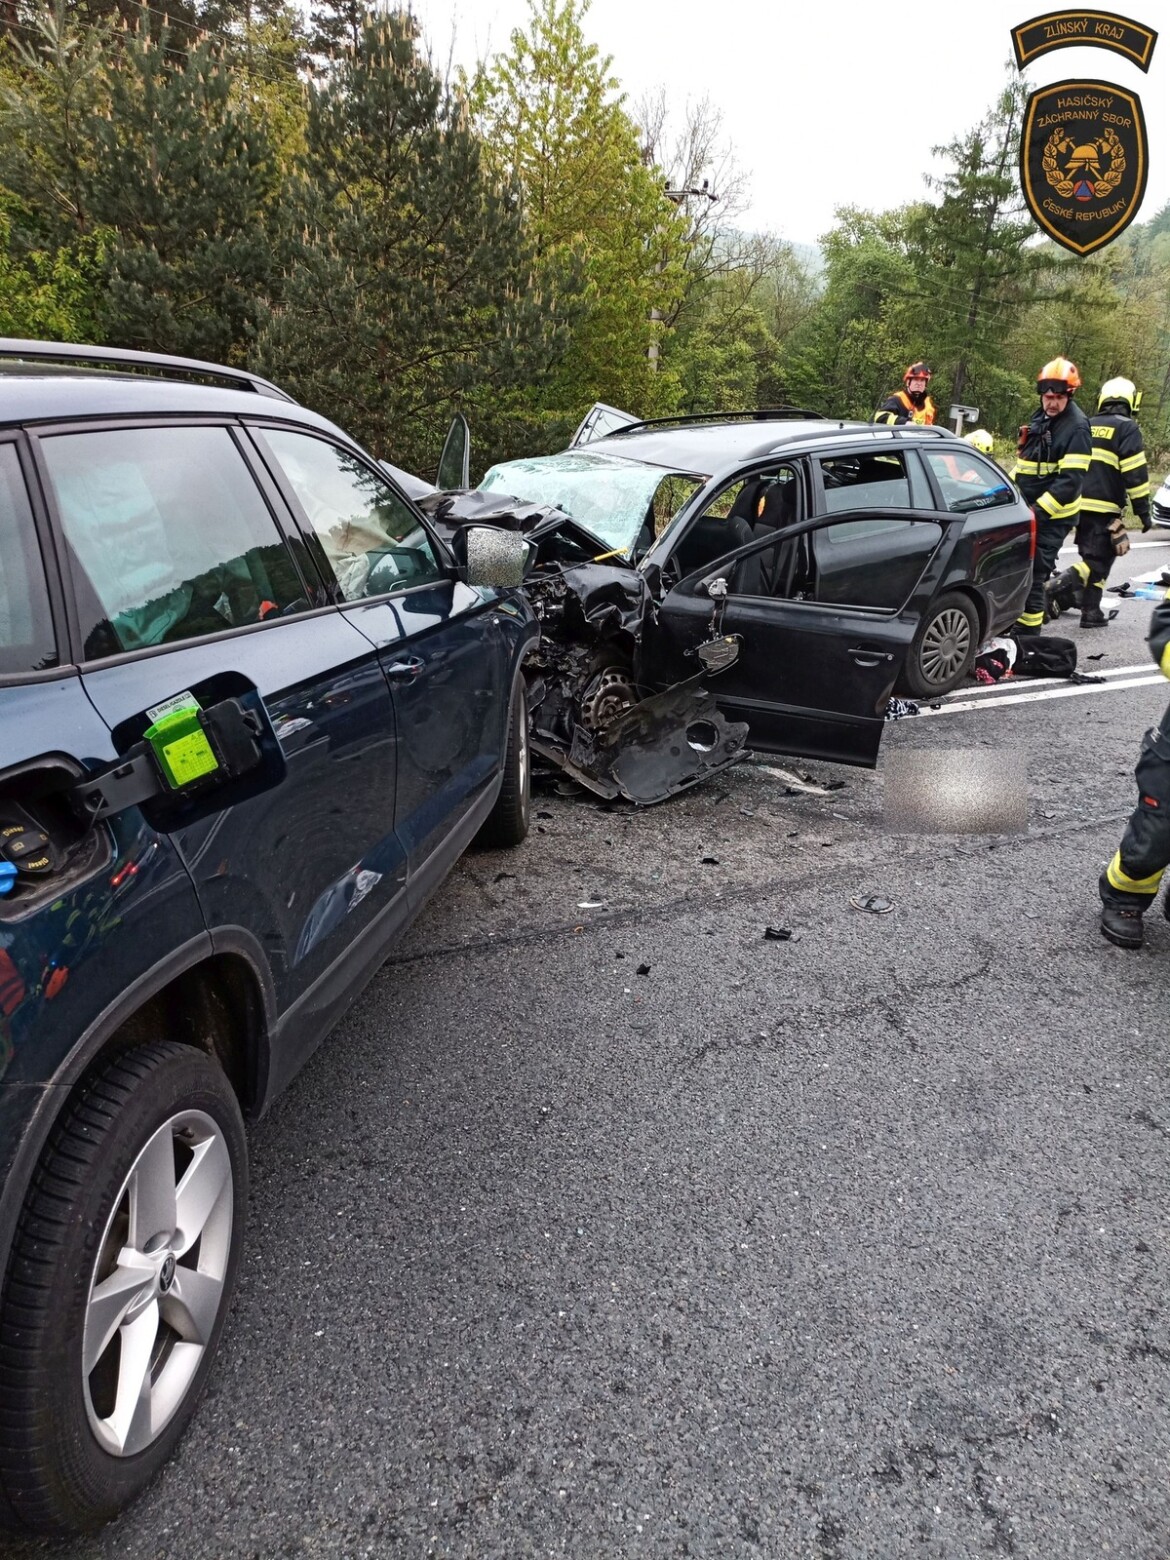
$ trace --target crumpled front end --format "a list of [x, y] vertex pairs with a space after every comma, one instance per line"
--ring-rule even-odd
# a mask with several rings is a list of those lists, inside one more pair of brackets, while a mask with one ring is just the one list
[[523, 588], [541, 625], [541, 641], [527, 662], [532, 750], [597, 795], [648, 805], [664, 800], [738, 761], [746, 754], [747, 724], [727, 721], [717, 709], [715, 695], [702, 672], [663, 690], [642, 686], [636, 678], [644, 636], [657, 632], [655, 598], [646, 577], [630, 563], [607, 552], [601, 541], [563, 512], [490, 493], [443, 494], [424, 502], [440, 530], [451, 536], [461, 525], [493, 525], [523, 533], [533, 548]]

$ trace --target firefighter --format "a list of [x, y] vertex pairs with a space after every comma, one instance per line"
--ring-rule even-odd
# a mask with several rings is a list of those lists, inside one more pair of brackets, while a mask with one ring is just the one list
[[1076, 539], [1080, 559], [1046, 589], [1050, 617], [1079, 604], [1082, 628], [1105, 627], [1109, 620], [1101, 609], [1102, 594], [1115, 556], [1123, 556], [1130, 550], [1123, 519], [1127, 498], [1144, 532], [1151, 529], [1149, 475], [1141, 432], [1136, 419], [1141, 394], [1130, 380], [1119, 376], [1101, 386], [1097, 415], [1091, 420], [1092, 456], [1082, 492]]
[[[1143, 940], [1142, 916], [1157, 895], [1164, 869], [1170, 862], [1170, 706], [1157, 727], [1146, 731], [1135, 771], [1139, 796], [1119, 848], [1098, 881], [1102, 903], [1101, 932], [1108, 940], [1121, 947], [1139, 948]], [[1154, 610], [1147, 638], [1149, 649], [1164, 675], [1170, 678], [1170, 590]], [[1163, 909], [1170, 919], [1170, 910], [1164, 900]]]
[[1018, 636], [1039, 634], [1045, 619], [1045, 587], [1067, 533], [1079, 515], [1082, 487], [1090, 465], [1091, 439], [1088, 420], [1072, 398], [1081, 381], [1075, 364], [1060, 356], [1047, 363], [1039, 372], [1037, 384], [1042, 403], [1028, 424], [1020, 429], [1019, 456], [1012, 474], [1036, 521], [1036, 544], [1031, 585], [1023, 609], [1013, 629]]
[[881, 403], [873, 418], [874, 423], [899, 424], [910, 422], [932, 426], [935, 416], [935, 408], [927, 392], [932, 370], [922, 361], [909, 365], [903, 376], [904, 389], [894, 393]]

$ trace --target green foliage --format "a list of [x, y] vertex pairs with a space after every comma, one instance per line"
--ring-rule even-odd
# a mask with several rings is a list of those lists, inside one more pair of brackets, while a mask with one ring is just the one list
[[124, 34], [116, 51], [101, 28], [80, 34], [70, 28], [60, 4], [55, 15], [41, 17], [41, 48], [22, 50], [20, 76], [6, 94], [5, 137], [0, 153], [0, 181], [18, 198], [29, 225], [13, 227], [14, 246], [31, 254], [44, 243], [66, 248], [101, 232], [101, 290], [94, 312], [95, 333], [121, 344], [229, 361], [240, 357], [262, 314], [272, 266], [266, 220], [279, 184], [273, 150], [252, 104], [238, 99], [229, 62], [205, 39], [181, 54], [144, 29]]
[[104, 259], [104, 236], [99, 234], [80, 239], [75, 244], [50, 250], [34, 249], [16, 255], [11, 244], [12, 220], [0, 201], [0, 336], [34, 339], [81, 341], [92, 339], [96, 329], [97, 286]]
[[655, 374], [650, 348], [662, 342], [664, 325], [682, 288], [686, 249], [687, 219], [664, 197], [661, 173], [643, 165], [637, 130], [625, 108], [608, 60], [586, 39], [583, 27], [589, 0], [531, 0], [528, 28], [513, 31], [508, 54], [495, 58], [470, 86], [472, 110], [494, 170], [519, 188], [544, 287], [556, 293], [578, 265], [585, 278], [584, 308], [563, 360], [538, 390], [542, 412], [573, 421], [598, 398], [647, 416], [670, 400], [670, 381]]
[[461, 98], [449, 94], [417, 49], [417, 26], [405, 12], [367, 16], [358, 51], [342, 56], [325, 80], [310, 91], [305, 157], [285, 215], [283, 295], [260, 341], [259, 362], [302, 399], [333, 416], [379, 452], [417, 470], [432, 468], [452, 406], [466, 410], [476, 429], [477, 459], [515, 448], [517, 421], [532, 433], [531, 386], [545, 380], [565, 342], [561, 300], [534, 280], [532, 256], [515, 193], [487, 174]]

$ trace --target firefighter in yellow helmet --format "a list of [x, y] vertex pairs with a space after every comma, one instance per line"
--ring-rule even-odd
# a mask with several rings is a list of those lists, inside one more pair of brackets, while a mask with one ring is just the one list
[[1036, 543], [1031, 586], [1014, 631], [1018, 636], [1039, 634], [1045, 619], [1045, 584], [1053, 571], [1062, 543], [1080, 514], [1082, 489], [1089, 469], [1092, 443], [1088, 419], [1072, 399], [1081, 382], [1076, 365], [1062, 356], [1047, 363], [1038, 374], [1039, 407], [1029, 423], [1021, 427], [1018, 458], [1012, 476], [1033, 513], [1036, 525]]
[[907, 367], [903, 377], [904, 388], [891, 394], [879, 407], [872, 418], [875, 423], [898, 424], [910, 422], [931, 425], [935, 417], [935, 409], [927, 391], [933, 371], [923, 362], [919, 361]]
[[980, 452], [989, 456], [993, 454], [994, 442], [992, 435], [985, 429], [976, 429], [964, 436], [964, 441]]
[[[1165, 869], [1170, 863], [1170, 706], [1157, 726], [1146, 731], [1135, 771], [1139, 800], [1130, 818], [1121, 844], [1098, 881], [1102, 903], [1101, 932], [1109, 941], [1123, 948], [1140, 948], [1143, 940], [1142, 916], [1157, 895]], [[1170, 677], [1170, 590], [1166, 599], [1155, 606], [1146, 640], [1153, 658], [1165, 676]], [[1162, 910], [1170, 918], [1165, 899]]]
[[1047, 587], [1046, 595], [1050, 617], [1079, 604], [1082, 628], [1106, 627], [1108, 619], [1101, 609], [1102, 594], [1114, 559], [1130, 550], [1123, 517], [1128, 501], [1144, 532], [1151, 529], [1149, 473], [1142, 436], [1135, 417], [1141, 396], [1132, 381], [1120, 376], [1104, 383], [1099, 394], [1097, 414], [1091, 419], [1092, 455], [1082, 493], [1076, 540], [1080, 559]]

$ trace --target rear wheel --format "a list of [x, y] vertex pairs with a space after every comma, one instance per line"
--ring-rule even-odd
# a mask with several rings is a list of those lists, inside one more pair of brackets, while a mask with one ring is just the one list
[[978, 646], [978, 617], [975, 607], [967, 597], [957, 592], [942, 594], [929, 608], [910, 648], [899, 684], [901, 690], [919, 698], [937, 697], [952, 690], [962, 682], [973, 664]]
[[39, 1531], [61, 1533], [93, 1527], [109, 1519], [155, 1475], [183, 1434], [205, 1385], [226, 1319], [242, 1249], [247, 1177], [247, 1143], [236, 1097], [219, 1067], [201, 1051], [162, 1041], [125, 1053], [88, 1081], [53, 1132], [26, 1202], [0, 1311], [0, 1481], [18, 1523]]
[[504, 766], [503, 780], [498, 799], [479, 832], [478, 843], [490, 847], [512, 847], [520, 844], [529, 832], [531, 786], [528, 712], [525, 686], [521, 678], [514, 695]]

